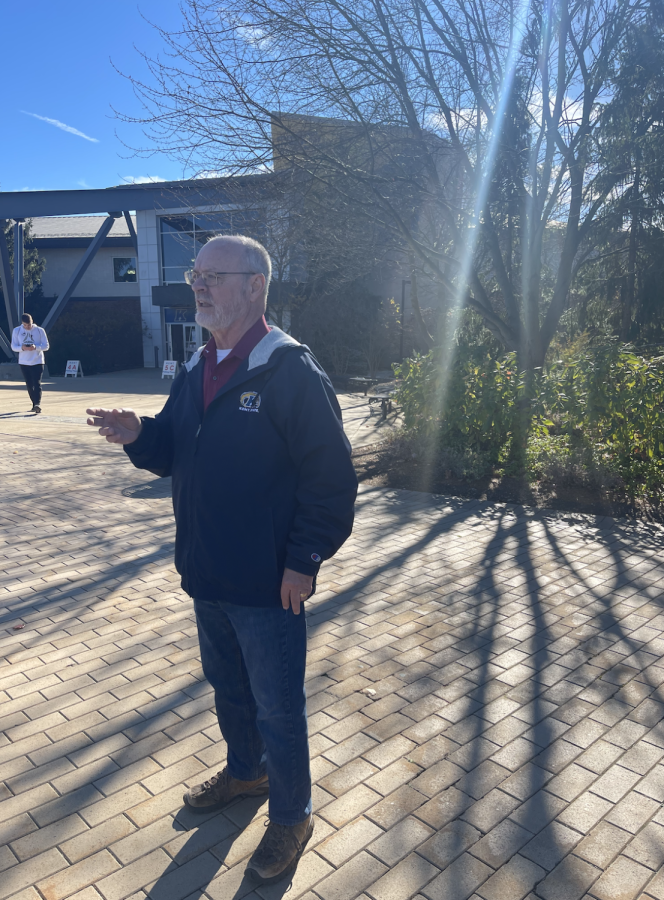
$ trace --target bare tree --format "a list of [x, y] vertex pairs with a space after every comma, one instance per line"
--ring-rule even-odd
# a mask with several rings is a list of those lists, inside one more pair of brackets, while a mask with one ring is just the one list
[[[355, 214], [355, 210], [347, 204], [337, 202], [337, 195], [325, 190], [325, 186], [299, 176], [294, 182], [291, 172], [278, 172], [272, 177], [265, 212], [265, 225], [262, 239], [272, 258], [273, 274], [268, 300], [271, 312], [280, 327], [284, 327], [286, 311], [292, 314], [291, 320], [297, 332], [300, 323], [306, 320], [305, 309], [310, 304], [335, 303], [334, 298], [349, 292], [367, 293], [367, 279], [381, 263], [387, 249], [384, 242], [380, 240], [375, 223]], [[331, 309], [328, 325], [344, 314], [341, 309]]]
[[[147, 62], [152, 78], [133, 82], [146, 110], [141, 120], [151, 143], [199, 169], [242, 173], [269, 170], [297, 173], [307, 185], [316, 185], [336, 211], [351, 210], [405, 248], [457, 309], [469, 304], [507, 349], [517, 350], [525, 368], [541, 365], [565, 307], [567, 297], [595, 221], [620, 177], [601, 152], [601, 111], [613, 91], [615, 69], [625, 35], [648, 15], [649, 0], [355, 0], [228, 0], [222, 8], [209, 0], [186, 0], [180, 33], [163, 33], [167, 56]], [[543, 250], [551, 225], [561, 236], [556, 254], [545, 254]]]

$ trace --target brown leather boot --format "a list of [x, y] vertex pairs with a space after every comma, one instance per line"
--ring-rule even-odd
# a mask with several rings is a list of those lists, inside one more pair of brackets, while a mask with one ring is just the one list
[[246, 872], [256, 884], [271, 884], [285, 878], [293, 873], [305, 848], [313, 833], [314, 828], [313, 816], [309, 815], [306, 819], [292, 827], [270, 822], [258, 847], [250, 859]]
[[186, 805], [196, 813], [205, 813], [222, 808], [238, 797], [246, 797], [266, 795], [269, 791], [268, 776], [264, 775], [255, 781], [241, 781], [229, 775], [227, 766], [208, 781], [194, 786], [184, 794], [183, 798]]

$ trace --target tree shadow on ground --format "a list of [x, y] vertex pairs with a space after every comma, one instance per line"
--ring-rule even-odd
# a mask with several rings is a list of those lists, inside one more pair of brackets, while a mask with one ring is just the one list
[[[167, 868], [157, 881], [144, 889], [151, 900], [171, 900], [175, 897], [200, 897], [207, 889], [212, 881], [216, 880], [213, 896], [219, 900], [238, 900], [257, 889], [257, 885], [245, 872], [245, 863], [260, 841], [267, 818], [267, 802], [262, 798], [247, 798], [229, 807], [221, 813], [200, 816], [183, 807], [174, 818], [174, 830], [184, 829], [187, 836], [181, 834], [180, 845], [173, 856], [174, 867]], [[258, 888], [264, 900], [277, 900], [287, 894], [292, 882], [292, 876], [287, 876], [278, 883]]]
[[[561, 545], [559, 531], [570, 526], [561, 516], [515, 508], [482, 506], [481, 514], [494, 528], [480, 566], [471, 564], [474, 586], [460, 593], [471, 608], [466, 622], [449, 616], [457, 639], [449, 644], [446, 662], [468, 667], [454, 693], [435, 692], [453, 704], [462, 701], [451, 724], [443, 730], [444, 736], [460, 742], [460, 750], [447, 755], [466, 772], [449, 784], [442, 794], [462, 791], [466, 796], [454, 821], [441, 827], [450, 833], [446, 851], [450, 862], [467, 848], [467, 830], [458, 827], [460, 822], [481, 826], [483, 831], [506, 817], [522, 831], [523, 854], [539, 867], [538, 884], [569, 852], [566, 829], [553, 820], [572, 800], [547, 791], [546, 786], [571, 759], [560, 761], [563, 748], [578, 756], [587, 745], [560, 744], [559, 739], [598, 707], [587, 703], [581, 714], [573, 708], [574, 698], [598, 678], [609, 681], [605, 699], [617, 691], [626, 677], [640, 677], [645, 689], [635, 692], [640, 700], [659, 686], [660, 681], [643, 669], [658, 657], [643, 651], [643, 643], [629, 633], [639, 621], [626, 626], [611, 608], [611, 598], [628, 586], [636, 608], [649, 601], [657, 614], [663, 609], [662, 594], [624, 564], [623, 553], [639, 556], [662, 549], [662, 531], [603, 521], [603, 528], [593, 527], [591, 518], [581, 519], [578, 546], [592, 542], [612, 556], [611, 575], [599, 592]], [[399, 548], [390, 560], [356, 578], [352, 589], [341, 596], [350, 601], [361, 598], [377, 573], [402, 566], [413, 553], [422, 554], [433, 539], [443, 537], [452, 526], [464, 525], [463, 507], [456, 506], [447, 524], [441, 520]], [[571, 577], [575, 592], [560, 584], [560, 599], [550, 590], [556, 581], [538, 565], [543, 544]], [[312, 622], [344, 621], [341, 605], [336, 598], [317, 604], [312, 612]], [[607, 658], [591, 678], [587, 666], [610, 647], [633, 666], [630, 672], [620, 671], [617, 660]], [[515, 651], [522, 656], [523, 676], [515, 685], [507, 677], [512, 667], [501, 669], [500, 658]], [[585, 630], [578, 602], [571, 603], [580, 593], [587, 596], [598, 622]], [[510, 785], [501, 791], [501, 780], [487, 793], [490, 765], [502, 765]], [[515, 603], [520, 607], [525, 621], [505, 631]], [[506, 584], [502, 579], [503, 560], [517, 565]], [[486, 809], [493, 803], [501, 815], [487, 826]], [[451, 604], [442, 596], [439, 605], [452, 613], [458, 593]], [[477, 505], [464, 504], [468, 516], [481, 512]], [[634, 712], [636, 703], [625, 702], [623, 717]], [[390, 600], [370, 604], [373, 611], [381, 604], [387, 616]], [[511, 715], [499, 710], [501, 702], [513, 705]], [[492, 736], [508, 749], [487, 746]], [[632, 541], [638, 531], [643, 538], [636, 551]], [[436, 679], [436, 672], [419, 670], [422, 677]], [[530, 534], [532, 522], [541, 532], [534, 539]], [[427, 585], [421, 591], [430, 599]], [[567, 603], [572, 610], [558, 607]]]
[[[652, 555], [662, 550], [662, 530], [586, 517], [574, 518], [511, 507], [385, 490], [366, 490], [360, 493], [355, 541], [330, 566], [347, 573], [348, 587], [341, 591], [324, 590], [309, 606], [308, 621], [312, 635], [337, 630], [367, 615], [388, 618], [395, 601], [421, 613], [423, 630], [436, 629], [425, 643], [431, 652], [418, 662], [407, 662], [397, 640], [361, 657], [367, 677], [385, 661], [396, 665], [394, 692], [407, 700], [406, 714], [419, 687], [439, 700], [440, 731], [449, 741], [449, 775], [434, 796], [422, 788], [422, 806], [435, 800], [451, 812], [435, 829], [446, 839], [447, 866], [466, 850], [469, 832], [477, 839], [501, 820], [510, 822], [524, 856], [539, 867], [541, 881], [570, 851], [560, 827], [545, 828], [559, 815], [561, 798], [547, 788], [566, 763], [561, 739], [582, 754], [583, 747], [573, 743], [572, 729], [586, 721], [607, 698], [617, 697], [626, 719], [637, 710], [622, 682], [643, 684], [649, 697], [660, 688], [650, 663], [662, 656], [660, 631], [646, 624], [663, 609], [661, 579], [648, 575], [661, 565]], [[214, 900], [238, 900], [255, 889], [244, 876], [242, 862], [259, 842], [262, 825], [250, 803], [210, 818], [188, 822], [180, 811], [175, 826], [190, 829], [173, 855], [173, 865], [148, 891], [153, 900], [176, 900], [203, 891], [214, 880]], [[75, 612], [80, 592], [90, 591], [85, 577], [73, 578], [70, 593], [53, 595], [46, 586], [16, 601], [6, 616], [28, 608], [47, 617], [51, 605]], [[184, 696], [177, 690], [133, 711], [131, 748], [152, 727], [151, 720], [206, 691], [202, 683]], [[106, 527], [89, 538], [83, 553], [113, 552], [127, 541], [126, 528], [116, 544], [111, 530], [123, 527], [123, 518], [109, 515]], [[136, 524], [129, 539], [134, 548], [154, 540], [154, 506], [140, 507], [140, 489], [150, 484], [136, 486]], [[102, 599], [124, 569], [112, 564], [94, 579], [94, 590]], [[137, 561], [136, 572], [167, 558], [172, 545], [166, 540]], [[26, 647], [37, 648], [64, 625], [62, 619], [26, 638]], [[113, 768], [101, 773], [110, 787], [122, 775], [124, 751], [113, 754]], [[88, 497], [80, 496], [67, 505], [73, 521], [88, 510]], [[78, 787], [80, 806], [85, 807], [99, 794], [93, 784]], [[104, 738], [128, 729], [125, 721], [108, 723]], [[49, 521], [55, 520], [63, 499], [57, 496], [47, 506]], [[281, 897], [288, 889], [288, 882], [270, 889], [269, 897]], [[597, 703], [577, 698], [586, 690], [597, 691]], [[72, 800], [71, 792], [58, 799], [64, 815]], [[337, 666], [332, 653], [326, 673], [333, 680]], [[15, 547], [25, 540], [24, 532], [16, 532]], [[648, 607], [649, 617], [629, 612]], [[85, 606], [96, 607], [88, 595]]]

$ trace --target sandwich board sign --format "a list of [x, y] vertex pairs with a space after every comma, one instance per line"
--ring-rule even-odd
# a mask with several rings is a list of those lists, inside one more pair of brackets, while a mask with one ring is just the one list
[[177, 368], [178, 364], [177, 361], [169, 360], [164, 360], [162, 374], [162, 378], [167, 377], [175, 378], [177, 374]]
[[81, 364], [79, 360], [68, 360], [66, 364], [65, 377], [71, 376], [75, 378], [80, 374], [81, 377], [84, 377]]

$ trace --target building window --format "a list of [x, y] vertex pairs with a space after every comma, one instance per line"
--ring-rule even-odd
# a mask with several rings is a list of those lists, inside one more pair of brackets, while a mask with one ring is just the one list
[[243, 234], [259, 240], [264, 236], [264, 211], [259, 209], [238, 209], [214, 213], [185, 216], [160, 216], [161, 247], [162, 255], [162, 284], [184, 283], [184, 272], [192, 267], [197, 253], [208, 240], [218, 234]]
[[118, 283], [129, 282], [135, 283], [137, 279], [136, 258], [113, 258], [113, 262], [114, 282]]

